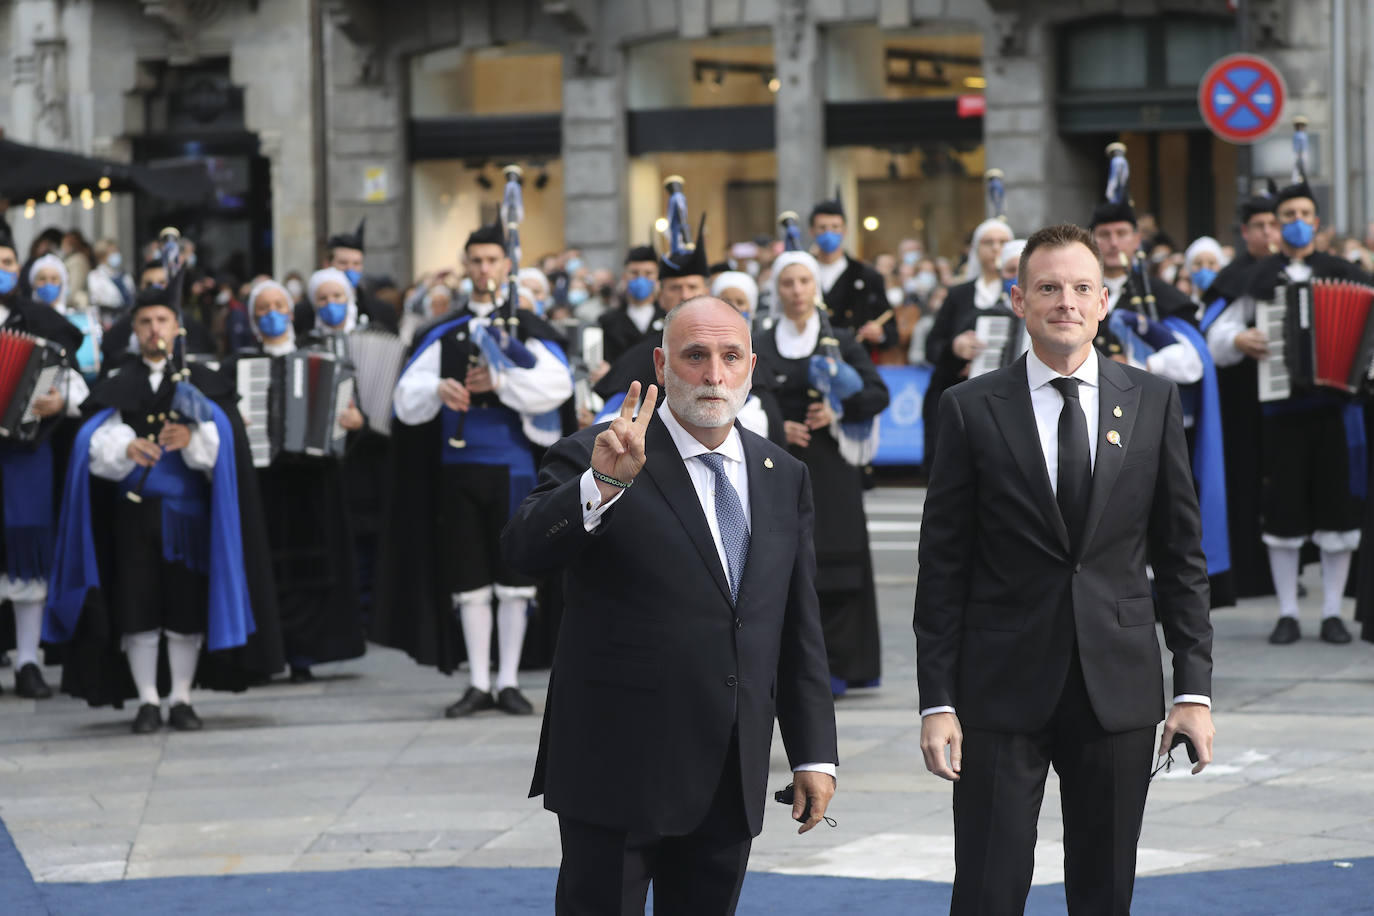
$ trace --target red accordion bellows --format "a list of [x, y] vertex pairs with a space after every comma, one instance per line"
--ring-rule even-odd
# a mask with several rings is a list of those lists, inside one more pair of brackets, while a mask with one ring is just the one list
[[40, 343], [40, 339], [34, 336], [11, 330], [0, 330], [0, 416], [8, 415], [11, 405], [29, 367], [33, 352]]
[[1312, 285], [1313, 344], [1315, 352], [1314, 381], [1317, 385], [1337, 388], [1353, 393], [1359, 390], [1361, 382], [1370, 369], [1364, 343], [1374, 327], [1371, 323], [1371, 305], [1374, 301], [1374, 288], [1347, 281], [1317, 280]]

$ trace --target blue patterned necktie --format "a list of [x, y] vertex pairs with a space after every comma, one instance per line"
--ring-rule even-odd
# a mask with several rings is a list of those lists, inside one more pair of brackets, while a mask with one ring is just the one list
[[715, 477], [714, 498], [717, 523], [728, 566], [728, 573], [732, 602], [737, 601], [739, 586], [749, 549], [750, 533], [739, 496], [724, 470], [724, 456], [713, 452], [696, 456], [711, 470]]

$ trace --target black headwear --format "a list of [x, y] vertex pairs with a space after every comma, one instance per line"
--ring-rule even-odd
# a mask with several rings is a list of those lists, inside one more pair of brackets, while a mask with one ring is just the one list
[[837, 184], [833, 199], [825, 200], [816, 203], [811, 210], [808, 219], [808, 225], [818, 215], [835, 215], [845, 218], [845, 212], [843, 206], [840, 188]]
[[499, 218], [494, 223], [482, 226], [472, 232], [469, 236], [464, 247], [465, 251], [475, 244], [494, 244], [505, 248], [506, 240]]
[[625, 261], [626, 265], [632, 262], [654, 262], [658, 260], [657, 254], [654, 248], [650, 246], [636, 246], [629, 249]]
[[1108, 183], [1104, 200], [1094, 209], [1089, 225], [1090, 230], [1102, 224], [1118, 222], [1127, 222], [1134, 227], [1138, 225], [1138, 220], [1132, 205], [1129, 192], [1129, 167], [1125, 156], [1126, 148], [1123, 143], [1115, 142], [1107, 146], [1106, 153], [1111, 160]]
[[344, 232], [333, 235], [327, 239], [326, 248], [331, 250], [335, 248], [347, 248], [365, 251], [364, 244], [365, 216], [359, 223], [353, 233]]
[[675, 255], [671, 252], [658, 257], [658, 275], [660, 280], [689, 276], [700, 276], [704, 278], [709, 276], [709, 267], [704, 244], [704, 234], [705, 212], [700, 217], [695, 244], [691, 250], [682, 252]]
[[1256, 215], [1264, 213], [1275, 213], [1275, 201], [1278, 191], [1276, 186], [1272, 179], [1267, 179], [1267, 193], [1255, 194], [1242, 201], [1238, 207], [1238, 215], [1242, 226]]
[[7, 221], [0, 217], [0, 247], [7, 247], [13, 250], [17, 253], [17, 250], [11, 229]]
[[137, 313], [139, 309], [152, 306], [164, 306], [171, 309], [176, 315], [179, 323], [183, 321], [182, 307], [185, 267], [179, 254], [180, 234], [175, 228], [169, 227], [162, 230], [159, 236], [162, 247], [161, 257], [149, 262], [147, 266], [168, 265], [168, 280], [165, 287], [149, 287], [139, 291], [131, 308], [131, 317]]

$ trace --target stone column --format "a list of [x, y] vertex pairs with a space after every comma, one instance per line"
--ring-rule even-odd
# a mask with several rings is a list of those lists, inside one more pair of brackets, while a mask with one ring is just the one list
[[794, 208], [801, 212], [823, 196], [825, 152], [823, 71], [818, 29], [807, 0], [778, 0], [779, 14], [774, 29], [774, 51], [776, 72], [780, 85], [774, 99], [777, 166], [777, 198], [780, 207]]
[[565, 62], [563, 89], [562, 133], [563, 179], [565, 191], [564, 218], [565, 245], [582, 250], [584, 259], [590, 266], [615, 269], [620, 265], [627, 242], [624, 236], [626, 205], [623, 176], [626, 172], [626, 132], [623, 82], [619, 66], [610, 74], [573, 75], [569, 63]]
[[231, 51], [230, 75], [234, 84], [244, 87], [244, 114], [246, 126], [259, 135], [260, 151], [271, 163], [272, 189], [273, 272], [279, 277], [292, 269], [307, 271], [315, 267], [314, 168], [312, 141], [314, 134], [314, 109], [308, 65], [310, 42], [310, 3], [306, 0], [284, 0], [260, 5], [252, 27], [235, 36]]

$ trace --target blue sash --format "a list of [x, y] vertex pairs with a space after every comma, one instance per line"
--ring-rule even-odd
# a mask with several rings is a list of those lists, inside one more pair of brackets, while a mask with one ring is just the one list
[[1165, 317], [1161, 322], [1195, 347], [1202, 361], [1203, 377], [1197, 384], [1179, 387], [1186, 412], [1191, 401], [1194, 435], [1192, 470], [1197, 485], [1202, 524], [1202, 546], [1206, 555], [1208, 575], [1216, 575], [1231, 569], [1227, 517], [1227, 499], [1220, 401], [1216, 369], [1202, 334], [1187, 321], [1178, 317]]

